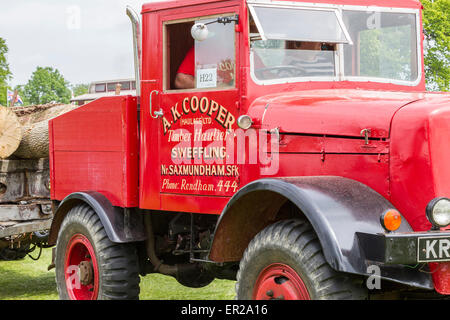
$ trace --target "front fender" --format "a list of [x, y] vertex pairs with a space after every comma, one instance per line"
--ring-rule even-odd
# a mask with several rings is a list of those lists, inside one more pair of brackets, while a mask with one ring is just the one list
[[[380, 216], [389, 209], [395, 209], [393, 205], [382, 196], [364, 184], [346, 178], [329, 176], [318, 177], [292, 177], [272, 179], [262, 179], [250, 183], [233, 196], [221, 214], [216, 229], [209, 257], [213, 261], [222, 262], [239, 261], [252, 238], [265, 227], [282, 218], [277, 216], [280, 209], [289, 200], [309, 221], [317, 234], [323, 249], [324, 256], [331, 267], [338, 271], [364, 275], [368, 274], [367, 268], [370, 263], [365, 257], [365, 253], [359, 242], [358, 233], [371, 234], [384, 234], [385, 230], [380, 223]], [[429, 275], [422, 274], [418, 276], [415, 270], [410, 271], [403, 266], [399, 272], [395, 271], [398, 266], [382, 266], [382, 278], [407, 283], [414, 281], [414, 285], [428, 289], [433, 287]], [[412, 232], [411, 227], [405, 219], [397, 233]]]

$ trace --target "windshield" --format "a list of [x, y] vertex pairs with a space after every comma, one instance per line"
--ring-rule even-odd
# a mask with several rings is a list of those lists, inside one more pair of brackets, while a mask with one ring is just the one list
[[326, 77], [324, 78], [334, 77], [336, 73], [335, 51], [335, 46], [311, 42], [303, 42], [279, 40], [258, 40], [252, 42], [252, 55], [254, 64], [253, 68], [255, 76], [261, 80], [271, 80], [304, 77]]
[[256, 81], [265, 84], [304, 81], [372, 81], [411, 84], [418, 78], [417, 12], [391, 12], [359, 10], [352, 6], [350, 11], [342, 6], [342, 10], [332, 9], [300, 8], [283, 8], [249, 4], [251, 15], [250, 23], [251, 59], [252, 75]]
[[388, 79], [404, 81], [413, 81], [418, 78], [417, 61], [417, 40], [416, 19], [415, 14], [401, 13], [372, 12], [360, 11], [350, 11], [344, 10], [343, 15], [344, 21], [350, 33], [355, 40], [355, 45], [344, 45], [344, 55], [345, 75], [351, 77], [358, 77]]

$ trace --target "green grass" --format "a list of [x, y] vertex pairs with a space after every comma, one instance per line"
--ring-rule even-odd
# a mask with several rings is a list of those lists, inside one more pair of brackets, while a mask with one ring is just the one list
[[[58, 299], [55, 281], [55, 270], [47, 271], [47, 268], [51, 261], [51, 249], [45, 249], [39, 261], [34, 261], [28, 257], [20, 261], [0, 261], [0, 300], [54, 300]], [[230, 300], [234, 299], [234, 281], [216, 280], [206, 287], [197, 289], [187, 288], [181, 285], [173, 278], [157, 274], [153, 274], [141, 278], [141, 300]], [[36, 257], [37, 252], [31, 254]]]

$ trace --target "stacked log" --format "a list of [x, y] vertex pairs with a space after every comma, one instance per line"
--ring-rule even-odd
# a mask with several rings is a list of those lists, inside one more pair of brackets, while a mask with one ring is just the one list
[[0, 158], [6, 158], [10, 156], [19, 146], [22, 139], [22, 128], [17, 116], [10, 108], [0, 106]]
[[23, 107], [14, 107], [8, 108], [0, 106], [0, 159], [14, 158], [27, 159], [32, 159], [47, 158], [49, 145], [48, 138], [48, 121], [78, 107], [74, 105], [54, 104], [48, 104], [46, 105], [35, 105]]

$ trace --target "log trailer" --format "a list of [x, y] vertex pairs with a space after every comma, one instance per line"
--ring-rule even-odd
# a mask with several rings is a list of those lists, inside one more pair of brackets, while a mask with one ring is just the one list
[[[187, 287], [203, 287], [216, 278], [237, 280], [236, 299], [367, 299], [379, 297], [402, 298], [409, 296], [444, 298], [450, 294], [450, 175], [448, 142], [450, 135], [450, 94], [426, 92], [423, 59], [422, 7], [418, 0], [349, 0], [285, 1], [253, 0], [185, 0], [143, 4], [142, 20], [130, 7], [127, 11], [133, 26], [137, 96], [104, 97], [49, 121], [51, 199], [55, 210], [48, 241], [54, 247], [53, 264], [60, 299], [138, 299], [140, 277], [153, 272], [171, 276]], [[175, 86], [178, 69], [189, 50], [193, 50], [194, 88], [182, 89]]]
[[[19, 107], [0, 107], [0, 260], [19, 260], [36, 249], [46, 247], [46, 243], [53, 216], [52, 203], [50, 199], [49, 149], [48, 126], [48, 120], [75, 108], [73, 105], [51, 104]], [[40, 253], [34, 256], [40, 257]]]
[[53, 216], [53, 212], [51, 207], [49, 177], [49, 162], [48, 158], [42, 158], [38, 159], [20, 159], [0, 160], [0, 260], [20, 260], [37, 248], [41, 249], [45, 247]]

